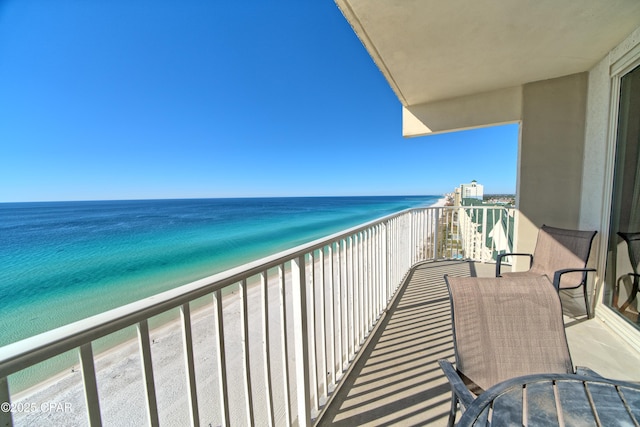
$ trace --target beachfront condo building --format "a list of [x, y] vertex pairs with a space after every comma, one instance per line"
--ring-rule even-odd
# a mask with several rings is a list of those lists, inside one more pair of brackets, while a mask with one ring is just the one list
[[[467, 250], [455, 207], [435, 207], [405, 212], [272, 256], [1, 349], [0, 354], [0, 402], [35, 402], [33, 396], [13, 396], [6, 377], [61, 353], [76, 352], [79, 362], [76, 381], [83, 400], [72, 414], [49, 411], [37, 424], [64, 425], [65, 416], [82, 416], [83, 424], [97, 425], [139, 422], [150, 425], [344, 425], [397, 424], [446, 425], [451, 391], [435, 360], [453, 357], [448, 300], [442, 274], [490, 276], [495, 272], [491, 251], [482, 250], [489, 227], [483, 228]], [[588, 301], [595, 316], [587, 319], [582, 292], [563, 291], [561, 295], [573, 364], [588, 366], [604, 376], [640, 382], [640, 327], [635, 269], [623, 233], [640, 232], [640, 123], [640, 3], [636, 0], [592, 0], [570, 1], [532, 0], [421, 1], [334, 0], [401, 103], [402, 133], [428, 145], [433, 134], [510, 123], [519, 123], [516, 207], [504, 209], [503, 239], [512, 239], [513, 251], [532, 253], [541, 225], [597, 231], [588, 264], [597, 271], [588, 276]], [[123, 328], [134, 328], [139, 356], [115, 376], [102, 377], [92, 342]], [[168, 340], [150, 340], [149, 319], [168, 310], [179, 312], [176, 327], [182, 339], [172, 346], [181, 367], [175, 371], [154, 363], [154, 351]], [[195, 301], [211, 304], [211, 350], [202, 361], [198, 356], [191, 311]], [[0, 426], [26, 424], [27, 413], [0, 412]], [[138, 383], [135, 402], [121, 400], [121, 388]], [[166, 376], [181, 375], [180, 387], [166, 387]], [[511, 270], [526, 270], [528, 259], [516, 259]], [[229, 335], [230, 315], [240, 325]], [[55, 394], [44, 398], [44, 403], [57, 403]]]
[[[515, 222], [512, 213], [507, 210], [491, 208], [499, 205], [484, 202], [484, 186], [473, 179], [470, 183], [461, 185], [455, 188], [453, 206], [460, 208], [455, 211], [455, 221], [458, 227], [457, 242], [461, 249], [460, 258], [480, 259], [484, 261], [497, 259], [497, 255], [501, 253], [512, 252], [513, 248], [513, 228]], [[484, 207], [484, 209], [476, 209], [472, 207]]]
[[478, 183], [474, 180], [472, 180], [471, 183], [465, 184], [461, 184], [459, 188], [456, 191], [456, 195], [459, 194], [460, 196], [460, 204], [463, 204], [465, 199], [471, 199], [478, 200], [482, 201], [484, 196], [484, 189], [483, 185]]

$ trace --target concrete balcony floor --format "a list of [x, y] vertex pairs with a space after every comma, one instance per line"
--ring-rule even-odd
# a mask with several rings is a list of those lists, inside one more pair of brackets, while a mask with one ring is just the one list
[[[368, 344], [319, 424], [341, 426], [414, 426], [418, 425], [445, 426], [450, 404], [450, 388], [437, 363], [438, 359], [445, 358], [453, 361], [454, 356], [451, 330], [450, 307], [443, 275], [489, 277], [495, 276], [495, 265], [456, 261], [425, 262], [414, 268], [385, 317], [372, 335]], [[567, 335], [574, 365], [587, 366], [606, 377], [640, 381], [640, 355], [623, 342], [598, 319], [586, 320], [583, 306], [563, 299]]]

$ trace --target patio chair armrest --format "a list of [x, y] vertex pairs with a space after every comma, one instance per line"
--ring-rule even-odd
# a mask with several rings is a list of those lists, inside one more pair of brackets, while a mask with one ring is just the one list
[[578, 272], [584, 272], [586, 277], [586, 273], [591, 272], [593, 272], [598, 271], [594, 268], [574, 268], [570, 269], [565, 269], [559, 270], [554, 273], [553, 283], [554, 287], [558, 290], [560, 289], [559, 286], [561, 278], [562, 275], [567, 273]]
[[596, 372], [591, 369], [587, 367], [581, 366], [576, 366], [576, 374], [586, 376], [598, 378], [604, 378]]
[[476, 397], [469, 391], [457, 371], [449, 361], [441, 358], [438, 362], [442, 370], [450, 383], [453, 393], [457, 396], [460, 403], [466, 409]]
[[496, 277], [501, 277], [501, 268], [502, 258], [509, 256], [528, 256], [530, 259], [530, 263], [529, 268], [531, 268], [533, 260], [533, 255], [529, 253], [505, 253], [501, 254], [498, 254], [496, 260]]

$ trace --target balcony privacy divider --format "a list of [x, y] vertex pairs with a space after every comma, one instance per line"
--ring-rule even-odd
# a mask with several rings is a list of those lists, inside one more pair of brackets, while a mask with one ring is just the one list
[[[10, 375], [70, 350], [79, 352], [88, 424], [100, 426], [106, 418], [118, 415], [131, 422], [133, 415], [105, 413], [106, 403], [121, 398], [117, 393], [104, 393], [96, 361], [101, 355], [94, 355], [94, 341], [130, 326], [137, 327], [140, 368], [139, 378], [127, 378], [126, 383], [140, 381], [143, 392], [130, 407], [147, 408], [141, 420], [154, 427], [160, 424], [168, 411], [162, 401], [164, 391], [159, 383], [160, 366], [154, 366], [151, 319], [174, 308], [179, 310], [180, 318], [176, 320], [182, 335], [183, 378], [184, 392], [178, 402], [190, 424], [251, 425], [311, 425], [336, 390], [372, 330], [413, 265], [421, 261], [444, 259], [467, 259], [490, 261], [498, 251], [512, 250], [513, 210], [493, 207], [432, 207], [407, 210], [241, 266], [4, 347], [0, 349], [0, 402], [7, 402], [19, 409], [20, 395], [12, 397], [7, 379]], [[198, 355], [199, 342], [195, 337], [194, 319], [197, 310], [211, 310], [208, 330], [216, 349], [201, 359]], [[0, 427], [27, 422], [29, 414], [13, 411], [0, 411]], [[204, 308], [195, 304], [203, 298], [209, 302]], [[199, 385], [207, 382], [216, 384], [209, 388]]]

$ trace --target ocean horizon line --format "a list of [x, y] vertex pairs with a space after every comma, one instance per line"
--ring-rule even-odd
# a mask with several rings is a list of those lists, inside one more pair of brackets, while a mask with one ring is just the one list
[[34, 200], [12, 201], [0, 201], [0, 205], [7, 204], [24, 204], [47, 203], [74, 203], [97, 202], [124, 202], [147, 201], [183, 201], [206, 200], [244, 200], [267, 199], [310, 199], [333, 198], [380, 198], [413, 197], [435, 197], [444, 198], [447, 194], [383, 194], [381, 195], [303, 195], [257, 196], [223, 196], [201, 197], [172, 197], [158, 198], [154, 197], [148, 198], [124, 198], [102, 199], [87, 199], [65, 200]]

